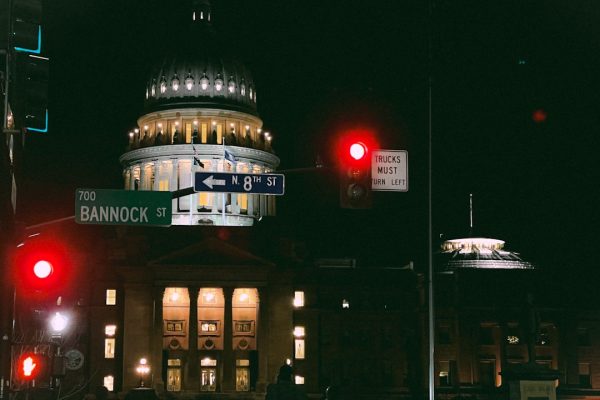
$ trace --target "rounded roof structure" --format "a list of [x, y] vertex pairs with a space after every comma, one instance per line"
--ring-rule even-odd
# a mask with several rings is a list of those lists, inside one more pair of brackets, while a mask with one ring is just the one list
[[459, 269], [522, 269], [531, 270], [535, 268], [531, 263], [523, 260], [518, 253], [504, 250], [504, 241], [496, 239], [477, 237], [469, 237], [460, 239], [446, 240], [441, 246], [441, 251], [438, 255], [440, 272], [452, 272]]
[[210, 2], [206, 0], [194, 0], [190, 12], [189, 29], [181, 40], [174, 40], [173, 51], [169, 52], [155, 64], [146, 85], [146, 93], [144, 107], [146, 112], [150, 112], [178, 108], [215, 108], [243, 112], [257, 116], [256, 105], [256, 88], [251, 74], [239, 60], [228, 51], [229, 47], [220, 41], [212, 25], [212, 13]]

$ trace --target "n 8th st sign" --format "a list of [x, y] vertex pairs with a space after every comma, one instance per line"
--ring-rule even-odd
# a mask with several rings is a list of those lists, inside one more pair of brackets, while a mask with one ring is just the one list
[[126, 225], [171, 226], [172, 213], [171, 209], [172, 197], [171, 192], [135, 191], [100, 189], [77, 189], [75, 201], [75, 219], [78, 224]]

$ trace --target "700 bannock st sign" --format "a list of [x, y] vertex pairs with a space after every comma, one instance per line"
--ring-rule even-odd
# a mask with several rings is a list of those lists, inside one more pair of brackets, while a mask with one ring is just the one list
[[109, 189], [77, 189], [75, 195], [75, 219], [78, 224], [123, 225], [170, 226], [172, 215], [171, 209], [172, 197], [170, 192], [138, 191], [115, 190]]

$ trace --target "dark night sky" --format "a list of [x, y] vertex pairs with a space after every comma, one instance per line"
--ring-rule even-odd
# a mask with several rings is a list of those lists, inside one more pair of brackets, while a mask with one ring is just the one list
[[[598, 222], [598, 129], [599, 125], [600, 5], [595, 1], [528, 0], [437, 1], [430, 19], [426, 0], [317, 1], [215, 0], [213, 16], [218, 32], [253, 72], [257, 85], [259, 112], [267, 129], [273, 132], [275, 149], [282, 160], [282, 169], [312, 166], [317, 152], [332, 166], [331, 143], [340, 122], [368, 123], [376, 129], [381, 148], [409, 150], [409, 193], [376, 193], [373, 211], [338, 211], [335, 191], [326, 190], [331, 179], [304, 174], [288, 176], [287, 195], [279, 202], [281, 218], [289, 217], [296, 198], [316, 199], [323, 192], [326, 198], [302, 209], [306, 214], [281, 231], [308, 240], [332, 239], [335, 243], [370, 248], [372, 252], [421, 262], [426, 260], [427, 234], [428, 38], [432, 37], [432, 100], [434, 244], [441, 233], [451, 239], [468, 231], [468, 193], [474, 193], [476, 233], [505, 240], [509, 248], [546, 267], [582, 270], [592, 267], [593, 243]], [[201, 42], [174, 40], [182, 29], [177, 5], [187, 0], [82, 0], [57, 0], [46, 2], [49, 54], [51, 58], [50, 133], [27, 140], [27, 181], [20, 194], [25, 198], [25, 219], [32, 223], [73, 214], [73, 190], [77, 187], [118, 188], [122, 186], [118, 158], [125, 148], [128, 133], [141, 113], [147, 72], [168, 45], [201, 52]], [[545, 123], [533, 123], [532, 113], [541, 108], [548, 114]]]

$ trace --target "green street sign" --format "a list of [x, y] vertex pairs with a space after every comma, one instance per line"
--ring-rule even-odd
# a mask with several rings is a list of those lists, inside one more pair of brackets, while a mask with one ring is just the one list
[[137, 191], [102, 189], [77, 189], [75, 195], [75, 219], [78, 224], [121, 225], [170, 226], [172, 219], [172, 199], [171, 192], [162, 191]]

